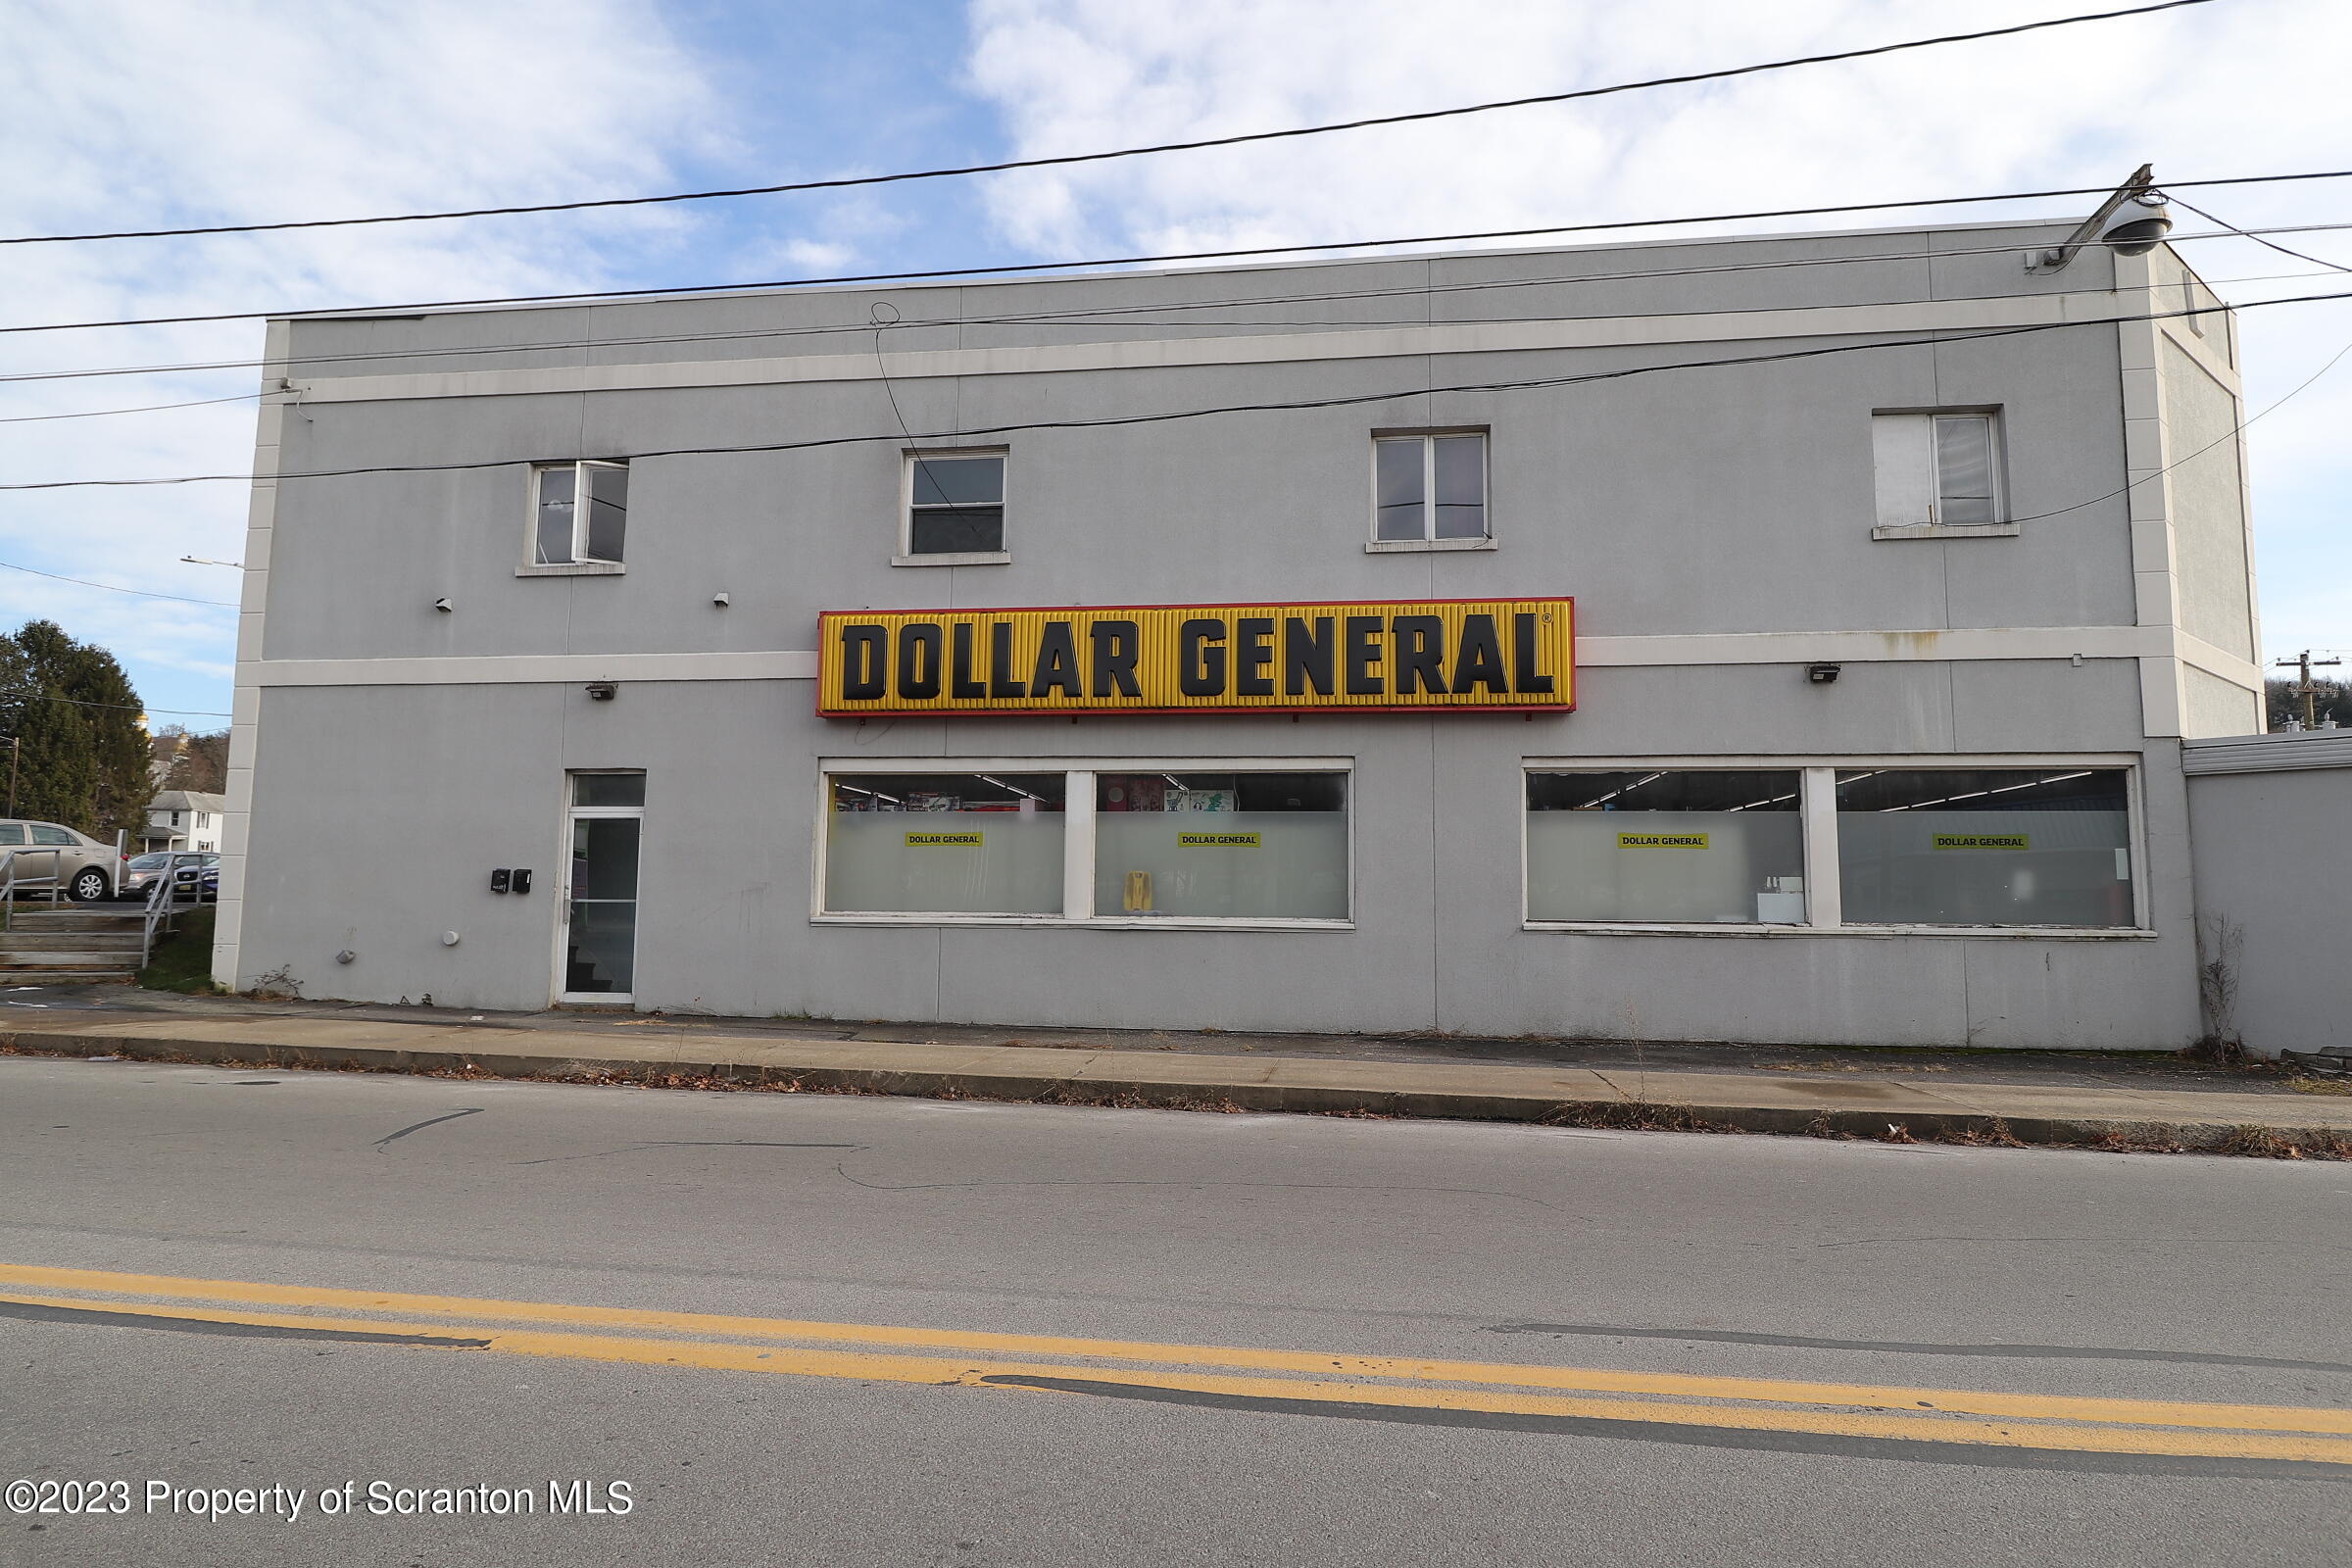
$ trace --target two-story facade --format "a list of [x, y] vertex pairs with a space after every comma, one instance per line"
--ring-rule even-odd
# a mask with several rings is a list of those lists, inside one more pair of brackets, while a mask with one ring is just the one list
[[221, 848], [228, 803], [223, 795], [195, 791], [168, 790], [159, 792], [146, 807], [146, 821], [137, 837], [148, 851], [182, 851], [219, 852]]
[[2170, 250], [2027, 270], [2067, 225], [1964, 225], [865, 289], [844, 288], [273, 323], [247, 565], [216, 974], [234, 985], [283, 970], [315, 996], [531, 1008], [555, 1002], [874, 1019], [1874, 1044], [2175, 1049], [2200, 1033], [2180, 739], [2261, 727], [2233, 321]]

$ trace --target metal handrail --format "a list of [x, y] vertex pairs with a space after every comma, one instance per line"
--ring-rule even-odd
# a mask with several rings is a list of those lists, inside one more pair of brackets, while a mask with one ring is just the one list
[[[46, 855], [52, 858], [52, 870], [47, 881], [53, 904], [65, 886], [62, 860], [64, 850], [52, 847], [11, 849], [0, 857], [0, 909], [12, 912], [19, 879], [17, 860], [22, 856]], [[28, 876], [24, 880], [34, 880]]]
[[[142, 955], [140, 968], [145, 969], [152, 960], [152, 951], [159, 928], [167, 932], [171, 929], [171, 922], [178, 907], [176, 893], [180, 879], [178, 866], [167, 864], [148, 893], [142, 931]], [[201, 863], [191, 868], [196, 874], [188, 879], [191, 892], [190, 906], [200, 906], [203, 894]]]

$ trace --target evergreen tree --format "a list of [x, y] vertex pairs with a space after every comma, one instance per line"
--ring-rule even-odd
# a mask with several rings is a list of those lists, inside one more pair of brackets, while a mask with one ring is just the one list
[[16, 815], [58, 821], [102, 839], [139, 826], [151, 792], [147, 767], [149, 754], [139, 700], [120, 664], [103, 648], [77, 642], [53, 622], [36, 619], [6, 641], [16, 660], [14, 668], [0, 667], [0, 675], [22, 702], [13, 731], [19, 741]]

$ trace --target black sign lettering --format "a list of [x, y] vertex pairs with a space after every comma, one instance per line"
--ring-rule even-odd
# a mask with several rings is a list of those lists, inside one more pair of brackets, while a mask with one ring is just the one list
[[1033, 677], [1028, 689], [1030, 696], [1042, 696], [1057, 691], [1073, 699], [1082, 696], [1082, 688], [1078, 660], [1069, 623], [1050, 620], [1044, 625]]
[[1458, 650], [1451, 689], [1456, 694], [1466, 693], [1476, 686], [1495, 695], [1508, 692], [1503, 655], [1494, 617], [1486, 613], [1469, 613], [1464, 616], [1461, 645]]
[[1346, 693], [1349, 695], [1382, 695], [1386, 690], [1383, 678], [1374, 672], [1382, 660], [1381, 635], [1386, 621], [1379, 615], [1350, 615], [1345, 620], [1346, 662]]
[[1522, 612], [1514, 613], [1514, 691], [1525, 694], [1551, 693], [1554, 689], [1552, 677], [1538, 672], [1539, 653], [1537, 617], [1535, 613]]
[[1445, 635], [1443, 618], [1435, 615], [1398, 615], [1392, 622], [1396, 659], [1396, 693], [1401, 697], [1423, 691], [1442, 696], [1446, 690], [1443, 667]]
[[988, 695], [987, 689], [974, 672], [974, 627], [969, 622], [958, 622], [951, 628], [952, 651], [949, 695], [957, 700], [982, 699]]
[[1302, 696], [1310, 684], [1315, 695], [1329, 696], [1334, 688], [1335, 653], [1334, 618], [1320, 615], [1310, 623], [1299, 617], [1286, 617], [1283, 632], [1284, 695]]
[[1181, 622], [1179, 640], [1179, 688], [1184, 695], [1198, 697], [1222, 696], [1226, 689], [1227, 653], [1223, 645], [1227, 633], [1224, 620], [1215, 618], [1190, 618]]
[[1014, 626], [1008, 622], [995, 622], [990, 627], [990, 675], [988, 695], [993, 698], [1017, 698], [1027, 695], [1027, 686], [1019, 671], [1013, 667]]
[[843, 696], [845, 700], [861, 701], [880, 699], [886, 692], [888, 634], [884, 626], [869, 624], [844, 624], [841, 631], [843, 662]]
[[910, 700], [938, 698], [941, 690], [943, 629], [938, 624], [927, 622], [907, 622], [900, 628], [897, 663], [897, 693], [900, 698]]
[[1235, 624], [1235, 693], [1239, 696], [1270, 696], [1274, 694], [1274, 681], [1271, 669], [1274, 658], [1273, 640], [1275, 624], [1273, 617], [1240, 617]]
[[1104, 619], [1094, 622], [1090, 630], [1093, 664], [1092, 697], [1102, 698], [1117, 695], [1140, 698], [1140, 687], [1135, 671], [1140, 650], [1140, 635], [1137, 622], [1126, 619]]

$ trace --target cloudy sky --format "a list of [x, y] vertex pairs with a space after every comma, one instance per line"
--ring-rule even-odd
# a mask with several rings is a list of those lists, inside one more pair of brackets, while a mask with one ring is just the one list
[[[1203, 136], [1535, 94], [2105, 9], [2086, 0], [1836, 3], [1832, 0], [1468, 0], [1437, 7], [1420, 0], [866, 0], [858, 6], [666, 0], [0, 0], [0, 235], [266, 220], [785, 181]], [[2114, 182], [2144, 160], [2175, 179], [2352, 168], [2339, 69], [2352, 50], [2352, 8], [2337, 0], [2218, 0], [2181, 11], [1738, 80], [1238, 149], [853, 193], [760, 198], [626, 212], [172, 240], [0, 247], [0, 325], [974, 266]], [[140, 597], [0, 568], [0, 624], [45, 614], [121, 655], [158, 719], [215, 728], [229, 703], [234, 612], [236, 572], [179, 558], [237, 559], [246, 498], [233, 483], [167, 488], [0, 493], [0, 563], [171, 597]], [[0, 481], [233, 472], [250, 463], [258, 322], [6, 334], [0, 376], [230, 362], [219, 369], [0, 381]], [[2243, 318], [2250, 413], [2296, 394], [2249, 429], [2268, 654], [2352, 644], [2352, 578], [2343, 545], [2352, 471], [2352, 357], [2297, 393], [2352, 337], [2352, 302], [2249, 309]], [[2183, 244], [2191, 263], [2233, 303], [2352, 289], [2352, 278], [2233, 237]], [[2184, 193], [2237, 226], [2352, 222], [2352, 179]], [[1894, 214], [1887, 222], [2080, 211], [2081, 201]], [[2276, 236], [2295, 249], [2352, 266], [2350, 229]], [[2178, 211], [2182, 234], [2212, 226]]]

